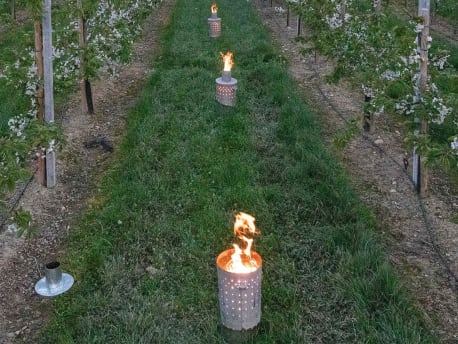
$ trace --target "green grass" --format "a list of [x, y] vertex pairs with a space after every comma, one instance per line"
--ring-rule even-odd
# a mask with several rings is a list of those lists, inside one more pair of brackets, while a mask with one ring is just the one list
[[[371, 214], [359, 202], [347, 178], [322, 142], [317, 120], [298, 95], [285, 67], [284, 59], [274, 47], [249, 2], [225, 0], [218, 1], [224, 31], [218, 40], [208, 38], [207, 29], [210, 1], [177, 0], [170, 24], [163, 33], [163, 49], [154, 61], [155, 72], [145, 86], [140, 100], [130, 115], [125, 137], [117, 154], [117, 162], [101, 182], [101, 193], [90, 202], [91, 206], [70, 238], [64, 264], [76, 279], [76, 285], [66, 294], [54, 300], [55, 315], [43, 334], [42, 343], [223, 343], [229, 341], [227, 333], [220, 328], [215, 257], [232, 243], [232, 219], [234, 212], [245, 211], [255, 216], [262, 234], [254, 247], [263, 256], [262, 322], [247, 341], [257, 343], [436, 343], [424, 322], [390, 266], [374, 231], [375, 224]], [[239, 80], [236, 108], [223, 108], [214, 101], [215, 78], [220, 75], [219, 51], [234, 51], [233, 76]], [[151, 266], [158, 270], [153, 276], [144, 270]]]

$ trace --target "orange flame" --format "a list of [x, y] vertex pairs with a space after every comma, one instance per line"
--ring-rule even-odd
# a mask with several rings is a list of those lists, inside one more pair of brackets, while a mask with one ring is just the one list
[[248, 273], [254, 271], [258, 268], [258, 263], [251, 256], [251, 250], [253, 239], [246, 237], [259, 234], [254, 223], [256, 218], [246, 213], [237, 213], [234, 224], [234, 234], [247, 245], [242, 251], [239, 245], [233, 243], [234, 252], [231, 256], [231, 260], [226, 264], [226, 270], [230, 272], [241, 273]]
[[213, 13], [217, 13], [217, 11], [218, 7], [217, 7], [216, 3], [213, 3], [211, 7], [211, 12]]
[[233, 65], [232, 56], [233, 56], [232, 52], [228, 52], [225, 54], [224, 54], [221, 52], [220, 54], [223, 60], [224, 66], [223, 71], [231, 71], [231, 69]]

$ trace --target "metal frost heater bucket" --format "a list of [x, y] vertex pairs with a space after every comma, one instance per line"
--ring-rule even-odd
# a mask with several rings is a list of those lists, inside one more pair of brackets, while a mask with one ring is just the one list
[[254, 224], [255, 218], [248, 214], [242, 213], [237, 213], [234, 225], [234, 234], [244, 243], [243, 247], [233, 243], [233, 249], [225, 250], [216, 259], [217, 266], [220, 312], [222, 324], [227, 328], [238, 331], [251, 329], [257, 326], [261, 318], [261, 290], [262, 268], [262, 260], [260, 255], [251, 249], [253, 241], [252, 235], [259, 234]]
[[218, 279], [220, 312], [222, 324], [227, 328], [238, 331], [251, 329], [259, 324], [261, 317], [261, 288], [262, 266], [261, 256], [255, 252], [251, 253], [252, 257], [256, 260], [259, 266], [255, 271], [247, 273], [237, 273], [226, 271], [224, 268], [227, 264], [234, 250], [226, 250], [219, 255], [217, 259], [217, 267]]
[[211, 7], [211, 11], [212, 13], [210, 18], [208, 18], [209, 34], [210, 37], [215, 38], [219, 37], [221, 33], [221, 18], [217, 18], [217, 7], [214, 3]]
[[236, 102], [237, 79], [231, 77], [231, 69], [233, 64], [232, 59], [232, 53], [228, 52], [227, 54], [221, 54], [223, 59], [224, 65], [222, 76], [216, 79], [216, 98], [219, 103], [226, 106], [235, 106]]

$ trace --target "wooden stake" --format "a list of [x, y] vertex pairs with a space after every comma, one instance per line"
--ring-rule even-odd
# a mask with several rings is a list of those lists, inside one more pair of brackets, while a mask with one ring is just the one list
[[46, 173], [46, 156], [43, 150], [39, 148], [38, 156], [36, 177], [39, 184], [43, 186], [47, 186]]
[[[422, 94], [426, 93], [427, 89], [428, 69], [428, 41], [430, 29], [430, 0], [419, 0], [418, 5], [418, 16], [423, 18], [423, 28], [418, 38], [417, 48], [420, 56], [419, 71], [417, 82], [417, 87], [418, 91], [417, 98], [420, 99]], [[414, 162], [414, 177], [413, 179], [417, 189], [422, 196], [426, 196], [428, 191], [428, 173], [426, 165], [426, 158], [416, 157], [416, 149], [414, 149], [414, 161], [418, 161], [418, 167]], [[428, 123], [426, 119], [423, 118], [419, 120], [419, 127], [418, 132], [422, 135], [426, 135], [428, 132]], [[417, 177], [415, 177], [415, 173], [417, 173]]]
[[48, 188], [52, 188], [56, 186], [57, 181], [56, 174], [56, 152], [53, 150], [49, 151], [47, 151], [46, 156], [46, 185]]
[[[37, 76], [40, 81], [43, 80], [43, 56], [42, 33], [42, 26], [40, 22], [36, 21], [34, 22], [35, 40], [35, 56], [37, 68]], [[37, 117], [40, 122], [44, 122], [44, 91], [42, 83], [40, 82], [37, 88], [36, 93], [38, 107], [37, 112]]]
[[[37, 75], [39, 82], [36, 90], [37, 106], [37, 118], [39, 122], [44, 123], [44, 91], [42, 82], [43, 78], [43, 56], [42, 33], [42, 24], [38, 21], [34, 21], [34, 34], [35, 56], [37, 68]], [[46, 169], [45, 156], [40, 148], [38, 154], [37, 170], [36, 174], [38, 183], [41, 185], [46, 186]]]

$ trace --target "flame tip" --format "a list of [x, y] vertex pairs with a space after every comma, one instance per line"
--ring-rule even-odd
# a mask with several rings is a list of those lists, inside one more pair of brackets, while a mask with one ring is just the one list
[[221, 52], [220, 53], [220, 54], [222, 58], [224, 65], [223, 71], [231, 71], [232, 65], [233, 67], [233, 62], [232, 60], [233, 54], [232, 52], [228, 52], [225, 54]]
[[254, 239], [250, 237], [260, 233], [256, 229], [254, 222], [255, 222], [255, 218], [247, 213], [240, 212], [235, 214], [234, 229], [234, 235], [238, 237], [243, 242], [247, 245], [242, 249], [238, 244], [233, 244], [234, 251], [226, 267], [227, 271], [242, 273], [250, 272], [256, 270], [258, 266], [258, 264], [256, 260], [252, 258], [252, 252], [251, 250]]

